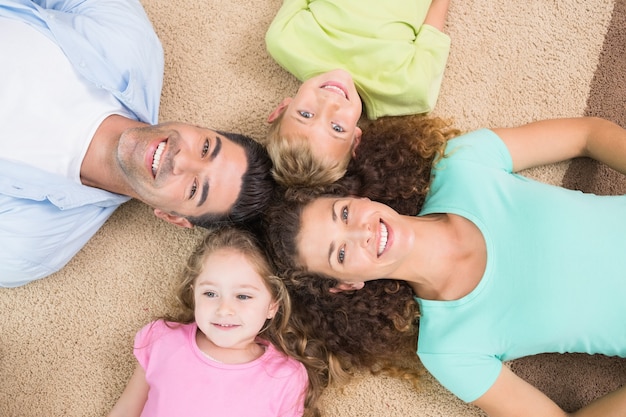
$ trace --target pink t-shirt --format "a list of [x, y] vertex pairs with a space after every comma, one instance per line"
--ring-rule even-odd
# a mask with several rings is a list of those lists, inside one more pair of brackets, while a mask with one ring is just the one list
[[254, 361], [243, 364], [225, 364], [216, 362], [206, 357], [196, 344], [197, 325], [193, 323], [186, 325], [173, 324], [169, 327], [161, 319], [147, 325], [136, 334], [134, 352], [146, 375], [146, 380], [150, 387], [147, 400], [141, 417], [201, 416], [256, 417], [299, 416], [303, 415], [303, 402], [308, 380], [306, 370], [301, 363], [282, 354], [266, 341], [257, 341], [267, 346], [265, 353]]

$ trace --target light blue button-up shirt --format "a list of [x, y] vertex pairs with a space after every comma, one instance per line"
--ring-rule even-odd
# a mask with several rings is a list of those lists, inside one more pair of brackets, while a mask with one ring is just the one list
[[[157, 122], [164, 67], [162, 47], [142, 6], [137, 0], [36, 0], [0, 0], [0, 16], [27, 22], [57, 43], [78, 72], [93, 84], [110, 92], [139, 120], [152, 124]], [[25, 164], [2, 159], [0, 149], [0, 286], [13, 287], [47, 276], [63, 267], [86, 243], [103, 224], [116, 208], [130, 198], [78, 184], [68, 179], [48, 173]]]

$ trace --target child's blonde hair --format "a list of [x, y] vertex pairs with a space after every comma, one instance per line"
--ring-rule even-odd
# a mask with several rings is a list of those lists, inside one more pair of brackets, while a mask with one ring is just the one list
[[311, 149], [312, 141], [310, 137], [299, 135], [287, 136], [280, 133], [281, 124], [284, 113], [282, 113], [270, 124], [265, 145], [269, 155], [273, 162], [272, 175], [277, 182], [286, 187], [303, 187], [327, 185], [336, 181], [344, 175], [351, 158], [351, 151], [342, 160], [338, 162], [334, 161], [330, 163], [315, 158]]

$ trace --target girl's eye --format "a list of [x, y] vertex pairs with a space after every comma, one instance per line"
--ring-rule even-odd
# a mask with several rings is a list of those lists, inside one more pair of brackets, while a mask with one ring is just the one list
[[337, 132], [339, 133], [343, 133], [345, 130], [339, 125], [335, 123], [331, 123], [332, 129]]
[[197, 189], [197, 182], [195, 179], [194, 181], [191, 188], [190, 192], [189, 199], [193, 199], [194, 195], [195, 196]]
[[347, 223], [348, 217], [348, 207], [346, 206], [344, 206], [341, 211], [341, 218], [344, 223]]
[[301, 116], [308, 119], [313, 117], [313, 114], [311, 112], [305, 111], [298, 111], [298, 112], [300, 115]]
[[216, 293], [212, 291], [208, 291], [204, 292], [204, 295], [210, 298], [212, 298], [216, 296]]
[[247, 295], [239, 295], [236, 297], [240, 300], [247, 300], [251, 298], [253, 298]]
[[209, 141], [210, 140], [206, 139], [202, 149], [202, 157], [206, 156], [206, 155], [208, 152], [210, 146]]
[[337, 259], [339, 264], [343, 264], [343, 263], [345, 259], [345, 246], [342, 246], [338, 251]]

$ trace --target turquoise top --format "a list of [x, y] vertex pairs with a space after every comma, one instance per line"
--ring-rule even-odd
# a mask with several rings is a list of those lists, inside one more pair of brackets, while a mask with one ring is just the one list
[[477, 287], [463, 298], [453, 301], [437, 301], [418, 299], [422, 314], [417, 352], [424, 365], [445, 387], [467, 402], [475, 401], [492, 386], [501, 370], [502, 362], [534, 354], [553, 352], [574, 352], [626, 356], [626, 204], [626, 196], [597, 196], [541, 183], [512, 172], [512, 160], [507, 148], [494, 131], [480, 130], [449, 141], [447, 155], [434, 169], [434, 181], [421, 215], [432, 213], [453, 213], [471, 220], [481, 231], [486, 242], [487, 260], [485, 273]]

